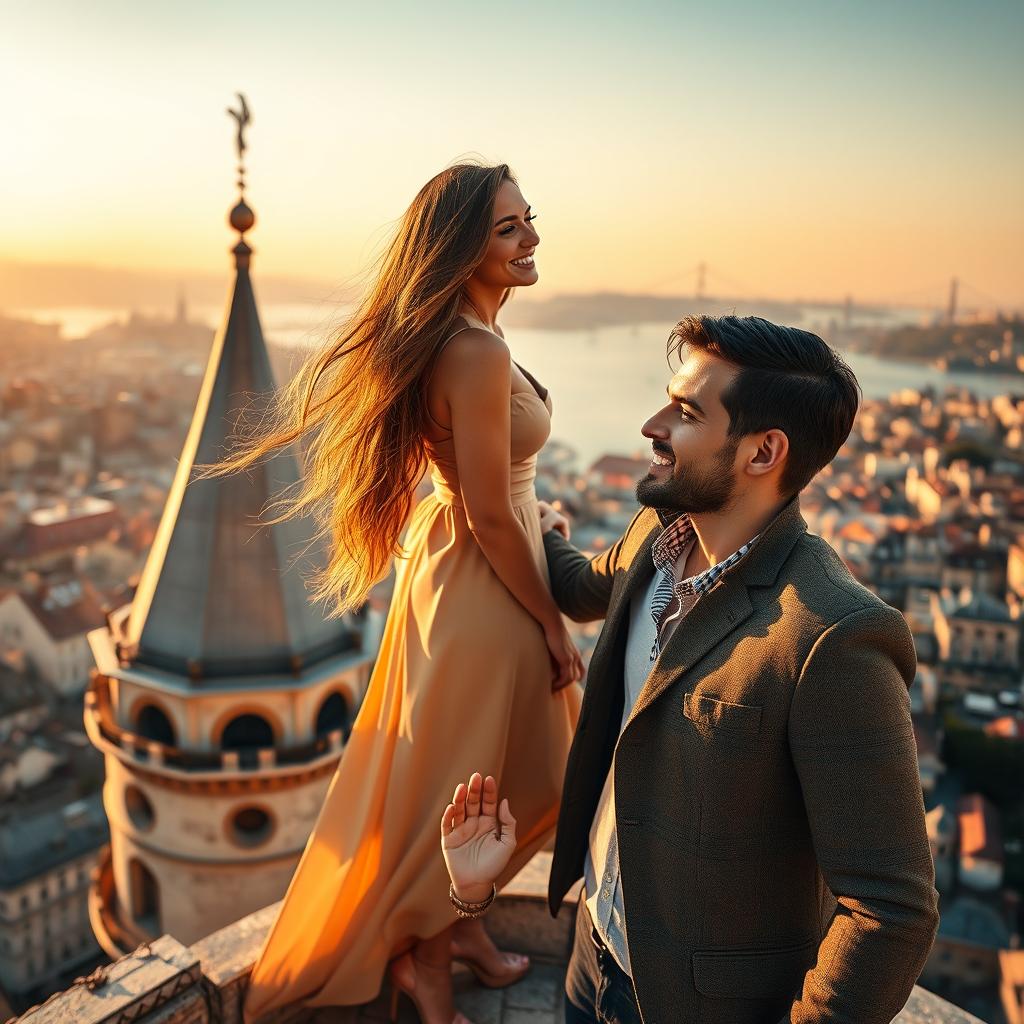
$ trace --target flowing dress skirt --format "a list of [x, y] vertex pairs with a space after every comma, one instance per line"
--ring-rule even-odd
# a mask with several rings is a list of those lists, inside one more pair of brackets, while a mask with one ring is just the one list
[[[464, 512], [443, 489], [425, 497], [414, 510], [405, 541], [407, 557], [397, 560], [395, 587], [377, 661], [366, 694], [321, 811], [252, 973], [244, 1009], [246, 1023], [293, 1001], [309, 1006], [363, 1004], [378, 996], [388, 961], [419, 939], [435, 935], [458, 919], [448, 899], [449, 881], [440, 846], [440, 816], [456, 785], [475, 771], [494, 775], [517, 820], [518, 848], [498, 883], [500, 889], [554, 834], [566, 761], [579, 711], [582, 689], [577, 683], [551, 694], [551, 665], [542, 630], [497, 577], [469, 529]], [[539, 568], [548, 579], [535, 497], [527, 496], [515, 506]]]

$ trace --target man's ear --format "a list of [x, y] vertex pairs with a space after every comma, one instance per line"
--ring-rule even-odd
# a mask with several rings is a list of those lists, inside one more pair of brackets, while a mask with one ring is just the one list
[[748, 463], [748, 472], [757, 475], [762, 475], [776, 471], [783, 465], [788, 455], [789, 442], [785, 432], [777, 428], [772, 428], [761, 435], [760, 441], [752, 459]]

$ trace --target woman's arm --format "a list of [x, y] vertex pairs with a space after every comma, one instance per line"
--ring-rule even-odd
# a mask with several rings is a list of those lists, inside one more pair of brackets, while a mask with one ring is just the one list
[[463, 330], [444, 350], [437, 370], [448, 407], [463, 502], [469, 527], [489, 563], [510, 592], [543, 628], [549, 649], [558, 666], [556, 683], [559, 687], [582, 677], [582, 663], [543, 576], [537, 566], [524, 528], [514, 513], [510, 498], [511, 360], [507, 346], [487, 332], [476, 329]]

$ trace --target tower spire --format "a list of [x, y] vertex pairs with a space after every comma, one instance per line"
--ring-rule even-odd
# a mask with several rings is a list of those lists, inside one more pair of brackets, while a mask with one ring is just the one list
[[[241, 236], [234, 248], [237, 268], [223, 320], [216, 336], [156, 534], [131, 600], [108, 614], [106, 625], [88, 633], [96, 661], [82, 718], [92, 743], [104, 753], [107, 779], [103, 794], [112, 836], [90, 896], [91, 923], [103, 948], [113, 957], [166, 931], [187, 944], [280, 898], [294, 869], [294, 860], [341, 752], [346, 729], [365, 692], [373, 652], [363, 650], [360, 631], [352, 618], [328, 619], [309, 599], [304, 579], [327, 559], [314, 519], [302, 515], [267, 524], [263, 516], [300, 482], [300, 448], [294, 442], [242, 473], [193, 478], [193, 470], [230, 455], [235, 425], [268, 405], [276, 386], [248, 266], [249, 247]], [[239, 202], [230, 212], [229, 223], [242, 236], [256, 221], [244, 198], [244, 129], [251, 118], [242, 95], [240, 111], [229, 111], [239, 124]]]
[[157, 535], [145, 564], [124, 630], [122, 650], [132, 665], [172, 672], [192, 686], [209, 686], [211, 680], [240, 679], [279, 672], [293, 674], [297, 666], [316, 664], [355, 644], [347, 624], [328, 620], [308, 600], [302, 574], [325, 558], [321, 543], [313, 543], [315, 521], [297, 516], [275, 525], [262, 522], [266, 508], [299, 480], [298, 450], [291, 446], [249, 471], [210, 478], [190, 479], [193, 466], [217, 463], [232, 447], [231, 431], [240, 416], [252, 416], [258, 405], [263, 408], [277, 388], [261, 326], [248, 263], [251, 251], [243, 235], [256, 221], [244, 198], [244, 129], [251, 119], [244, 96], [239, 95], [241, 109], [228, 111], [239, 124], [239, 199], [228, 219], [240, 236], [233, 250], [238, 265], [225, 319], [214, 340], [206, 372]]

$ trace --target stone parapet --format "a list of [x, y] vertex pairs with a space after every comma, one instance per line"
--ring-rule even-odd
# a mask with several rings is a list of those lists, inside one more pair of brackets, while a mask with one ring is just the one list
[[[187, 948], [168, 935], [141, 946], [11, 1021], [24, 1024], [241, 1024], [241, 1004], [249, 973], [278, 910], [278, 903], [254, 912]], [[488, 929], [499, 945], [531, 954], [535, 966], [519, 984], [500, 991], [480, 989], [464, 969], [456, 972], [457, 1004], [474, 1020], [505, 1024], [528, 1020], [535, 1024], [556, 1024], [561, 1021], [561, 985], [570, 950], [578, 887], [571, 891], [557, 918], [551, 918], [546, 906], [546, 886], [551, 854], [543, 851], [505, 888], [488, 915]], [[386, 994], [364, 1007], [317, 1009], [293, 1007], [270, 1017], [265, 1024], [354, 1024], [387, 1020]], [[978, 1019], [917, 985], [893, 1024], [985, 1024]], [[410, 1004], [405, 1000], [400, 1021], [416, 1021]]]

